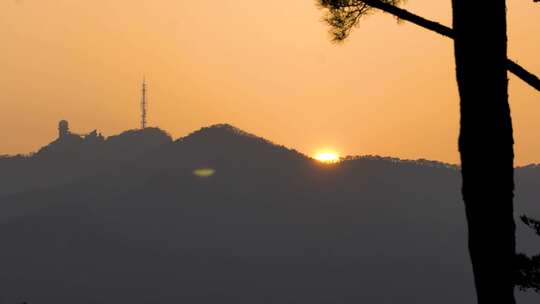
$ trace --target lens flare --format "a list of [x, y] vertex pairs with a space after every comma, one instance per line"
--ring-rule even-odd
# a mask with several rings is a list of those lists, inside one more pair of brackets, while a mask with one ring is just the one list
[[195, 176], [205, 178], [213, 176], [215, 174], [215, 170], [211, 168], [198, 168], [193, 171], [193, 173]]

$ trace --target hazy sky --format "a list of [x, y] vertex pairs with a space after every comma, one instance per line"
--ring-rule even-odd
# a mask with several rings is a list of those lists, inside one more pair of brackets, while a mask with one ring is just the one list
[[[427, 158], [457, 163], [458, 103], [451, 41], [406, 23], [398, 23], [390, 15], [376, 14], [365, 19], [344, 45], [331, 44], [322, 16], [312, 0], [280, 0], [264, 1], [242, 0], [0, 0], [0, 103], [0, 154], [32, 151], [54, 139], [59, 119], [69, 119], [73, 131], [82, 133], [97, 129], [107, 136], [139, 126], [139, 88], [144, 73], [149, 81], [149, 125], [162, 127], [177, 138], [206, 125], [225, 122], [310, 155], [322, 148], [334, 148], [342, 154], [376, 154], [410, 158]], [[515, 128], [517, 164], [540, 162], [540, 94], [510, 76], [510, 97]], [[528, 0], [509, 0], [508, 7], [510, 56], [536, 74], [540, 74], [540, 5]], [[406, 8], [450, 26], [450, 1], [409, 0]]]

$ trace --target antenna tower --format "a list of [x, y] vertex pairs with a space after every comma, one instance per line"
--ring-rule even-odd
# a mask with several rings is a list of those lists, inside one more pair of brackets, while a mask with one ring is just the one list
[[143, 77], [142, 90], [141, 109], [141, 129], [145, 129], [146, 128], [147, 120], [147, 84], [145, 78], [146, 77]]

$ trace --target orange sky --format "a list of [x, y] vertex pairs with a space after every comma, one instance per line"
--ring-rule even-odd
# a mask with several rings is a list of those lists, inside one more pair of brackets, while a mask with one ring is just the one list
[[[330, 42], [326, 25], [321, 22], [322, 12], [317, 9], [313, 0], [281, 0], [263, 1], [241, 0], [144, 0], [2, 0], [0, 4], [0, 86], [2, 110], [0, 114], [0, 154], [32, 151], [54, 139], [59, 119], [68, 119], [74, 132], [87, 132], [97, 128], [107, 136], [139, 126], [139, 87], [143, 72], [148, 77], [150, 92], [149, 124], [166, 129], [176, 138], [208, 124], [225, 122], [311, 155], [321, 148], [334, 148], [342, 154], [376, 154], [410, 158], [427, 158], [457, 163], [458, 102], [451, 41], [406, 23], [399, 23], [388, 15], [378, 14], [365, 19], [345, 44], [336, 46]], [[540, 95], [511, 76], [510, 96], [515, 128], [517, 164], [540, 162]], [[508, 0], [509, 26], [509, 52], [511, 57], [535, 73], [540, 74], [540, 7], [531, 0]], [[450, 1], [410, 0], [405, 7], [428, 17], [450, 25]]]

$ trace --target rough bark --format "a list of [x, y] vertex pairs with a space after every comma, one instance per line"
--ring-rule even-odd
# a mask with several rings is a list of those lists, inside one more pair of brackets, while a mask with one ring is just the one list
[[478, 304], [493, 303], [514, 304], [515, 227], [513, 215], [513, 193], [514, 189], [513, 170], [513, 139], [512, 124], [508, 99], [507, 58], [506, 9], [504, 0], [481, 1], [453, 0], [453, 24], [457, 81], [459, 90], [461, 119], [460, 124], [459, 149], [461, 157], [463, 184], [462, 191], [468, 224], [469, 249], [474, 275]]

